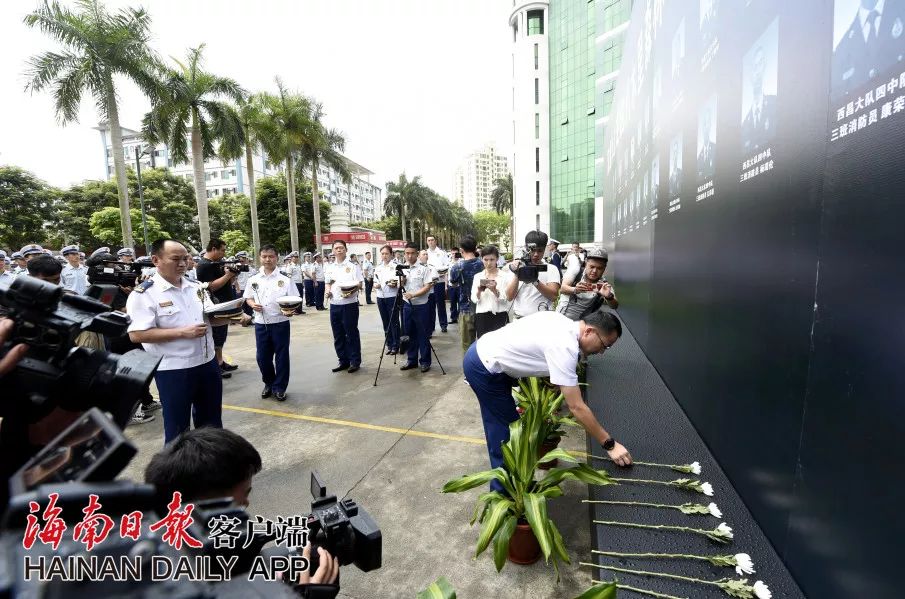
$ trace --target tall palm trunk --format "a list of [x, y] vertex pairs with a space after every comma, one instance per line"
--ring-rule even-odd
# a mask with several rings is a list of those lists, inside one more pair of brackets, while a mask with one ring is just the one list
[[195, 192], [198, 212], [198, 221], [202, 251], [206, 250], [210, 239], [210, 229], [208, 216], [207, 195], [205, 178], [203, 148], [197, 112], [193, 110], [192, 115], [191, 142]]
[[118, 109], [112, 81], [108, 81], [107, 90], [107, 112], [110, 129], [116, 183], [118, 191], [119, 206], [121, 214], [121, 227], [123, 243], [123, 247], [130, 248], [134, 246], [132, 232], [128, 191], [128, 184], [122, 140], [122, 133], [118, 113]]
[[287, 197], [290, 226], [291, 250], [297, 252], [299, 249], [297, 215], [296, 204], [295, 177], [293, 159], [291, 151], [287, 157], [286, 161], [287, 177]]
[[512, 207], [510, 209], [510, 235], [508, 247], [508, 251], [511, 253], [514, 253], [515, 235], [514, 211]]
[[246, 143], [245, 149], [246, 157], [246, 166], [248, 174], [250, 206], [250, 211], [254, 253], [253, 262], [257, 263], [260, 250], [260, 240], [254, 177], [252, 148], [250, 143]]
[[311, 177], [312, 183], [312, 193], [313, 211], [315, 234], [315, 252], [320, 252], [322, 244], [321, 241], [321, 231], [319, 199], [319, 190], [317, 177], [318, 161], [316, 157], [312, 161], [311, 167], [312, 169]]
[[402, 241], [405, 242], [406, 240], [406, 232], [405, 209], [405, 204], [404, 199], [401, 194], [399, 198], [400, 202], [400, 211], [401, 219], [400, 217], [401, 229]]

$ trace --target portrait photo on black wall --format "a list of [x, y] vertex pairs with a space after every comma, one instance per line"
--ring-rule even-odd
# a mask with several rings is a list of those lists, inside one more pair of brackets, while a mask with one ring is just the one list
[[774, 19], [752, 45], [743, 58], [743, 73], [741, 138], [743, 152], [749, 153], [766, 148], [775, 135], [777, 126], [778, 70], [778, 19]]
[[861, 91], [869, 81], [881, 83], [893, 76], [898, 76], [905, 67], [905, 0], [835, 0], [834, 10], [831, 98], [835, 99]]
[[669, 158], [669, 185], [668, 189], [670, 198], [678, 196], [681, 191], [683, 171], [682, 162], [682, 134], [680, 133], [674, 137], [670, 143]]
[[699, 112], [697, 142], [697, 178], [701, 180], [712, 178], [714, 174], [714, 164], [716, 148], [716, 123], [717, 99], [716, 95], [712, 95], [702, 107]]

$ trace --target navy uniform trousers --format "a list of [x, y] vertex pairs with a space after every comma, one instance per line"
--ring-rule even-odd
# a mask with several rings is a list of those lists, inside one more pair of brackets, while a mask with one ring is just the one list
[[305, 300], [305, 305], [312, 308], [315, 304], [315, 300], [314, 281], [309, 279], [305, 279], [303, 284], [305, 292], [304, 296]]
[[284, 393], [287, 389], [289, 378], [290, 361], [289, 357], [290, 325], [289, 320], [273, 324], [255, 324], [256, 350], [256, 360], [262, 376], [263, 383], [275, 392]]
[[410, 341], [407, 356], [407, 364], [413, 364], [417, 361], [423, 366], [430, 366], [432, 362], [429, 341], [430, 322], [433, 318], [429, 303], [418, 305], [412, 305], [407, 302], [403, 302], [403, 320], [405, 333], [409, 335]]
[[355, 303], [338, 305], [330, 303], [330, 321], [334, 339], [334, 346], [340, 365], [361, 366], [361, 350], [358, 326], [359, 316], [359, 303]]
[[321, 310], [325, 309], [324, 305], [325, 293], [325, 281], [317, 281], [315, 289], [315, 305], [316, 309]]
[[[436, 327], [436, 323], [435, 318], [439, 320], [441, 329], [446, 329], [448, 325], [446, 306], [446, 284], [442, 282], [438, 282], [434, 284], [433, 291], [430, 295], [428, 304], [431, 308], [430, 323], [430, 331], [433, 332]], [[436, 310], [436, 316], [433, 315]]]
[[[512, 388], [517, 381], [504, 373], [495, 374], [488, 371], [478, 356], [476, 343], [472, 343], [465, 355], [463, 365], [465, 379], [478, 398], [490, 460], [491, 468], [502, 467], [504, 463], [501, 445], [509, 440], [509, 424], [519, 419], [512, 393]], [[503, 488], [498, 481], [492, 480], [491, 490], [503, 492]]]
[[377, 297], [377, 303], [383, 326], [386, 337], [386, 344], [388, 350], [398, 351], [400, 343], [399, 339], [400, 335], [399, 330], [399, 315], [397, 311], [394, 315], [393, 310], [396, 299], [396, 296], [385, 298]]
[[459, 311], [458, 304], [460, 287], [449, 286], [447, 290], [450, 306], [449, 323], [457, 323]]
[[206, 363], [192, 368], [157, 371], [154, 376], [161, 401], [164, 426], [164, 443], [168, 443], [190, 428], [190, 418], [194, 423], [195, 428], [208, 426], [222, 429], [222, 381], [220, 368], [215, 358]]

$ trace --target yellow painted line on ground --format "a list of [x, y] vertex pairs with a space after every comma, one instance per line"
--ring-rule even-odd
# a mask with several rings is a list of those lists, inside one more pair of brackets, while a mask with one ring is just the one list
[[327, 424], [405, 435], [482, 445], [486, 444], [483, 438], [451, 435], [384, 426], [339, 419], [326, 418], [265, 409], [223, 404], [223, 409], [306, 421]]

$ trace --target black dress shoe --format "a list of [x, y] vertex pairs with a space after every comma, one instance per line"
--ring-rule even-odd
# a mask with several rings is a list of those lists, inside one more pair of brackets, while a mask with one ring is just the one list
[[420, 371], [423, 373], [424, 373], [428, 372], [431, 368], [431, 366], [429, 365], [425, 365], [420, 367]]
[[457, 324], [457, 320], [452, 320], [448, 322], [451, 324]]
[[272, 391], [270, 387], [269, 386], [265, 386], [261, 393], [261, 398], [264, 399], [269, 397], [272, 395]]
[[351, 365], [345, 364], [346, 365], [341, 364], [332, 369], [331, 372], [335, 373], [339, 372], [343, 370], [347, 370], [350, 366]]
[[360, 368], [360, 366], [358, 365], [353, 365], [348, 368], [347, 372], [352, 373], [357, 372]]
[[393, 349], [391, 349], [386, 352], [386, 355], [395, 355], [397, 354], [397, 350]]
[[441, 328], [441, 332], [444, 333], [448, 333], [447, 328], [443, 327], [445, 328]]
[[275, 392], [274, 395], [275, 400], [282, 402], [285, 401], [287, 397], [286, 392]]
[[240, 367], [239, 366], [234, 364], [230, 364], [224, 361], [221, 365], [221, 370], [225, 372], [231, 372], [236, 370]]
[[404, 371], [416, 368], [418, 364], [414, 363], [408, 363], [399, 368], [401, 369], [400, 370]]
[[221, 370], [221, 378], [224, 379], [228, 379], [232, 377], [231, 373]]

